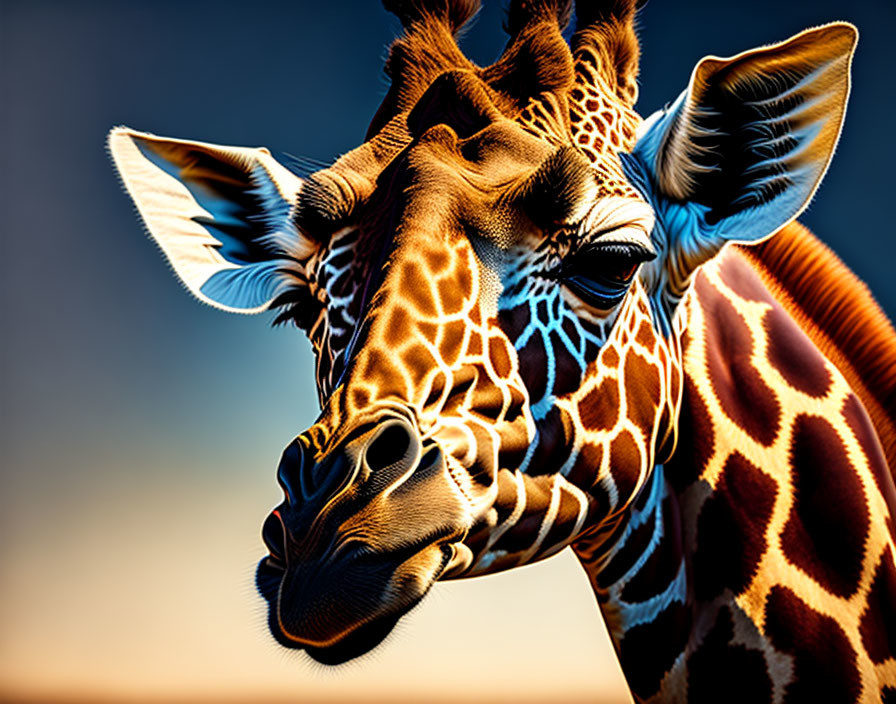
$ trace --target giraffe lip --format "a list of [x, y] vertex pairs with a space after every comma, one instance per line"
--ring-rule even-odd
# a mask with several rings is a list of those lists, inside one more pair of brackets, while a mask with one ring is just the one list
[[267, 557], [259, 562], [256, 577], [257, 589], [269, 604], [268, 627], [271, 634], [280, 645], [295, 650], [304, 650], [309, 657], [322, 664], [330, 666], [339, 665], [370, 652], [384, 640], [403, 616], [418, 604], [423, 595], [393, 612], [377, 616], [355, 628], [331, 645], [317, 646], [297, 642], [285, 632], [276, 615], [280, 584], [286, 571], [271, 563]]
[[265, 564], [266, 568], [277, 571], [281, 573], [285, 573], [287, 566], [285, 560], [274, 554], [269, 554], [262, 560]]
[[268, 627], [271, 634], [280, 645], [295, 650], [304, 650], [309, 657], [322, 664], [332, 666], [339, 665], [363, 655], [377, 647], [391, 632], [399, 620], [416, 606], [428, 592], [429, 588], [441, 575], [451, 560], [454, 552], [448, 543], [437, 541], [428, 544], [439, 548], [442, 554], [440, 564], [433, 575], [430, 584], [419, 594], [404, 600], [400, 606], [385, 613], [376, 614], [367, 621], [354, 628], [331, 644], [319, 646], [299, 642], [286, 633], [277, 615], [281, 586], [287, 571], [285, 565], [275, 557], [268, 555], [261, 559], [256, 570], [256, 585], [259, 593], [268, 602]]
[[261, 596], [269, 603], [276, 600], [281, 581], [286, 572], [286, 566], [271, 554], [261, 559], [256, 569], [256, 587]]
[[356, 628], [333, 645], [322, 647], [305, 646], [305, 652], [313, 659], [321, 664], [333, 666], [343, 664], [348, 661], [368, 653], [381, 643], [391, 632], [397, 623], [417, 602], [398, 612], [377, 618]]

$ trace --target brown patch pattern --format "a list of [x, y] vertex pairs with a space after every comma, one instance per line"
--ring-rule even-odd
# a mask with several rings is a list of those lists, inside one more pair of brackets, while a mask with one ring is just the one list
[[822, 397], [830, 390], [833, 379], [824, 362], [823, 358], [805, 336], [781, 308], [773, 307], [766, 314], [763, 321], [768, 337], [768, 357], [770, 362], [781, 374], [790, 386], [812, 397]]
[[792, 222], [774, 236], [755, 246], [737, 248], [762, 278], [763, 282], [781, 303], [824, 355], [833, 362], [859, 396], [868, 410], [892, 471], [896, 471], [896, 331], [867, 288], [828, 248], [799, 223]]
[[766, 549], [765, 533], [772, 514], [777, 487], [772, 479], [739, 453], [735, 452], [729, 456], [714, 491], [701, 510], [697, 522], [697, 549], [693, 558], [693, 577], [695, 594], [699, 600], [710, 601], [728, 588], [735, 596], [745, 589], [756, 574], [760, 560]]
[[618, 419], [620, 398], [618, 384], [615, 379], [607, 378], [592, 390], [579, 405], [581, 422], [588, 430], [609, 430], [615, 427]]
[[848, 599], [857, 590], [863, 563], [865, 542], [869, 529], [869, 520], [863, 487], [847, 457], [842, 442], [833, 427], [824, 418], [802, 415], [796, 419], [791, 445], [791, 464], [794, 469], [793, 483], [794, 499], [792, 510], [781, 536], [782, 548], [788, 559], [805, 571], [827, 589]]
[[879, 664], [896, 655], [896, 567], [894, 563], [892, 547], [888, 549], [882, 557], [877, 569], [867, 599], [867, 605], [861, 619], [860, 631], [863, 645], [873, 663]]
[[632, 498], [640, 475], [641, 459], [641, 454], [634, 437], [630, 431], [623, 429], [612, 441], [610, 447], [610, 467], [617, 491], [617, 501], [626, 501]]
[[775, 395], [752, 364], [753, 341], [751, 332], [731, 303], [717, 293], [703, 276], [697, 276], [695, 288], [707, 319], [712, 321], [706, 332], [706, 340], [708, 372], [714, 394], [718, 398], [724, 412], [748, 434], [764, 445], [769, 445], [776, 439], [780, 426], [780, 407]]
[[816, 611], [785, 586], [776, 586], [771, 589], [765, 605], [765, 630], [775, 648], [793, 656], [793, 678], [786, 688], [784, 704], [796, 704], [806, 702], [823, 702], [835, 704], [857, 701], [861, 690], [861, 682], [856, 665], [856, 654], [842, 629], [835, 620]]

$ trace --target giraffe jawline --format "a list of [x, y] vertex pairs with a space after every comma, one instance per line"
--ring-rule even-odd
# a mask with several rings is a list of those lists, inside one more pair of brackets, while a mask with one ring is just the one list
[[[415, 598], [406, 599], [400, 607], [387, 613], [379, 614], [354, 628], [330, 646], [314, 646], [298, 642], [285, 632], [277, 616], [280, 585], [286, 573], [286, 565], [273, 555], [268, 555], [259, 562], [256, 572], [256, 586], [259, 593], [266, 601], [268, 606], [268, 627], [271, 634], [280, 645], [295, 650], [304, 650], [307, 655], [319, 663], [330, 666], [337, 666], [364, 655], [376, 648], [388, 637], [400, 619], [418, 605], [428, 591], [428, 587]], [[445, 570], [453, 552], [447, 545], [442, 545], [442, 563], [429, 586], [433, 584]]]

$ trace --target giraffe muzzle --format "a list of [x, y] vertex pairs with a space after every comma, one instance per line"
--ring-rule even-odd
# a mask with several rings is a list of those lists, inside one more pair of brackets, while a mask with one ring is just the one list
[[461, 540], [470, 526], [469, 508], [448, 469], [444, 453], [434, 441], [423, 441], [413, 419], [389, 411], [355, 426], [334, 449], [315, 457], [308, 437], [300, 436], [284, 450], [277, 474], [285, 499], [266, 519], [261, 534], [270, 554], [259, 563], [256, 578], [258, 589], [269, 605], [269, 626], [274, 637], [285, 646], [303, 649], [320, 663], [337, 664], [367, 652], [387, 636], [399, 618], [417, 604], [455, 556], [455, 544]]

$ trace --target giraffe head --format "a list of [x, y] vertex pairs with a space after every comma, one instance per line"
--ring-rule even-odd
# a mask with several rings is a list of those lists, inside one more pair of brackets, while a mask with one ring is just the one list
[[406, 29], [392, 47], [386, 69], [393, 83], [362, 144], [329, 167], [301, 178], [275, 160], [268, 151], [165, 139], [119, 127], [110, 136], [111, 153], [150, 231], [189, 290], [205, 302], [236, 313], [272, 309], [307, 332], [315, 350], [321, 417], [285, 449], [277, 474], [285, 496], [262, 528], [270, 554], [259, 564], [258, 587], [269, 602], [271, 631], [280, 642], [332, 664], [373, 648], [438, 579], [502, 569], [551, 555], [587, 531], [611, 531], [655, 467], [673, 449], [680, 391], [678, 304], [695, 269], [730, 240], [752, 241], [767, 236], [802, 211], [825, 170], [842, 122], [854, 29], [835, 24], [799, 35], [784, 43], [727, 59], [706, 58], [695, 70], [689, 87], [670, 108], [643, 123], [635, 112], [637, 60], [633, 1], [580, 2], [572, 48], [562, 37], [571, 3], [557, 0], [518, 0], [508, 8], [509, 44], [495, 65], [480, 69], [462, 55], [453, 37], [479, 6], [472, 0], [386, 1]]

